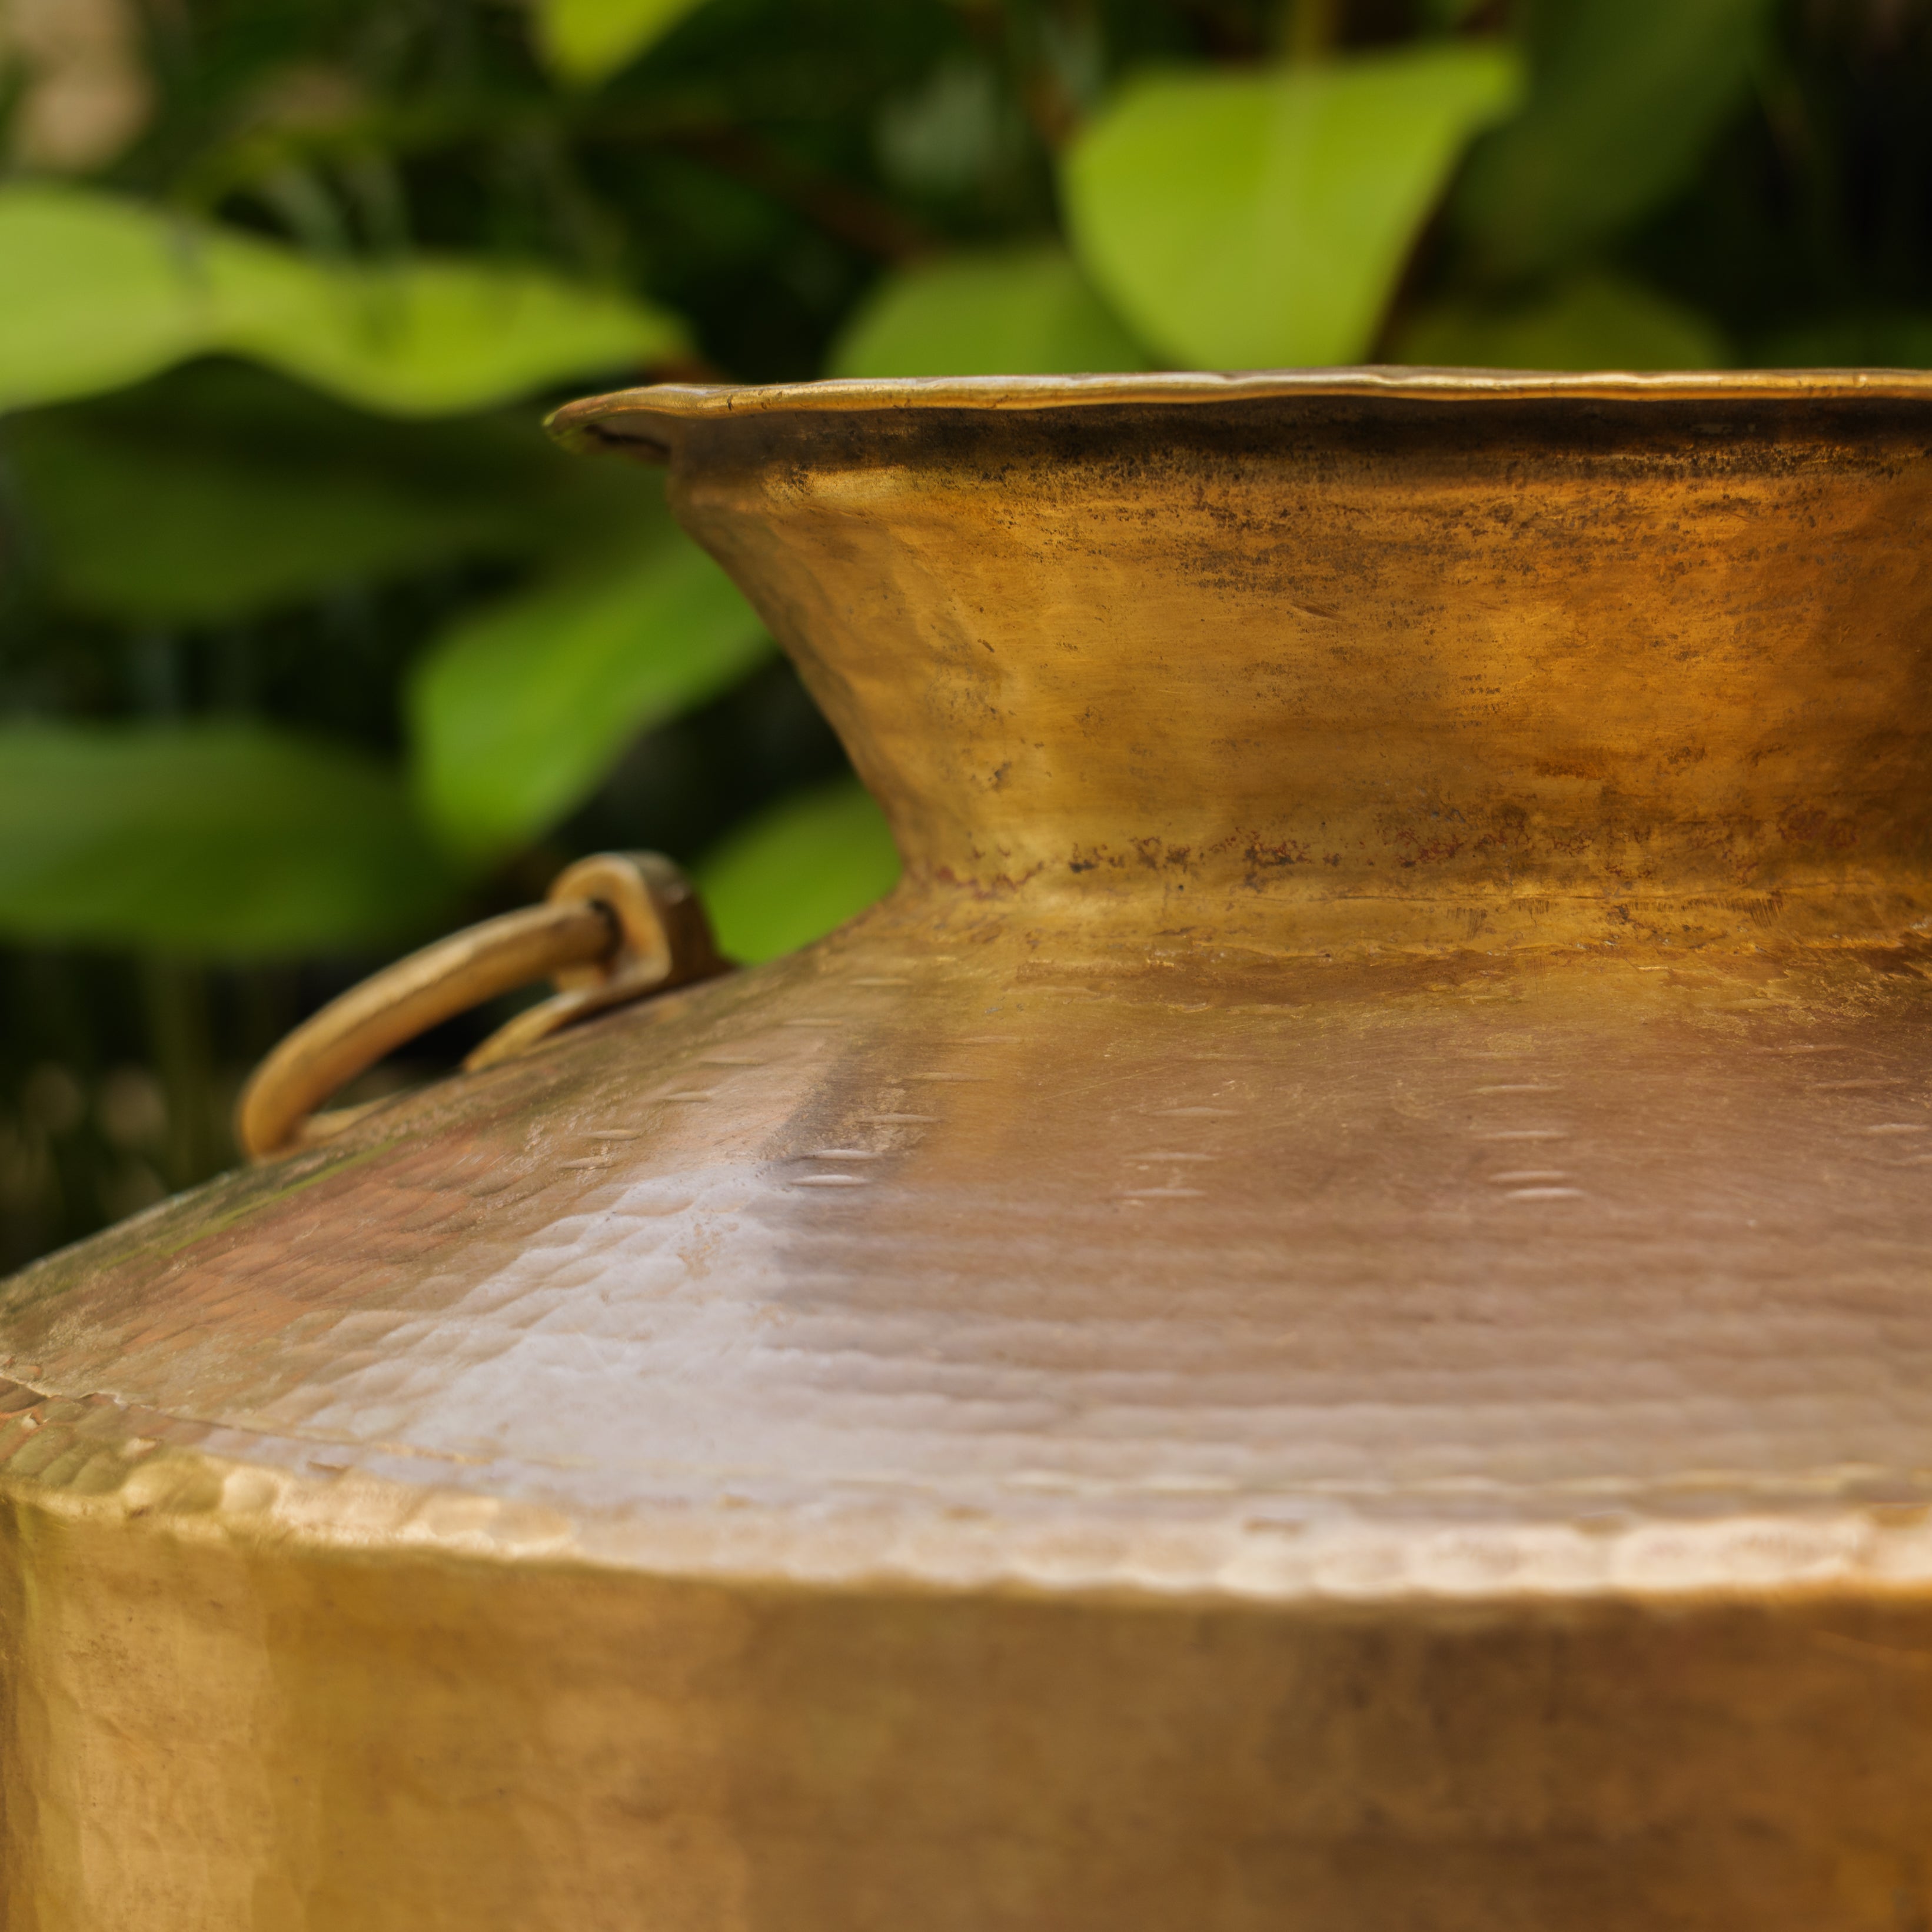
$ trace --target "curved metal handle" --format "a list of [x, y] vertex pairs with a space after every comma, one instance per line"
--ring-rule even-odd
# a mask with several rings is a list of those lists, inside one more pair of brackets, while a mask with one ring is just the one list
[[244, 1154], [258, 1162], [329, 1137], [364, 1110], [315, 1114], [319, 1103], [398, 1046], [472, 1006], [548, 976], [558, 988], [556, 995], [520, 1013], [484, 1040], [463, 1063], [474, 1072], [519, 1054], [560, 1028], [599, 1010], [730, 970], [716, 950], [700, 902], [673, 862], [655, 854], [608, 854], [583, 860], [558, 876], [543, 904], [482, 922], [424, 948], [362, 982], [295, 1028], [259, 1065], [243, 1090], [236, 1112], [236, 1135]]

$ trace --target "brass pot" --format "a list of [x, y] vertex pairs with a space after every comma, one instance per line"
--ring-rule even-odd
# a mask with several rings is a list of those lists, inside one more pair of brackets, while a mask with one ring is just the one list
[[1906, 1930], [1932, 1914], [1932, 378], [1856, 374], [1557, 379], [1369, 372], [634, 391], [562, 411], [566, 438], [670, 460], [674, 503], [790, 651], [892, 819], [908, 869], [884, 905], [796, 957], [596, 1018], [488, 1070], [386, 1105], [321, 1146], [217, 1182], [27, 1271], [4, 1290], [5, 1924], [24, 1928], [606, 1928], [635, 1932], [1169, 1931]]

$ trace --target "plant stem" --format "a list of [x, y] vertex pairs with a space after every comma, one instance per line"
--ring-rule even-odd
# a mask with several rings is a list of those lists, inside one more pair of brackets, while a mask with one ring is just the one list
[[1322, 58], [1332, 49], [1338, 37], [1341, 0], [1283, 0], [1278, 30], [1282, 58], [1291, 64]]

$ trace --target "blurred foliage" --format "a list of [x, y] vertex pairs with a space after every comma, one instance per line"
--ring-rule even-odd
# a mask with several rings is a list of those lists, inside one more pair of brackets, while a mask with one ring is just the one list
[[238, 718], [182, 724], [73, 725], [28, 721], [0, 725], [0, 921], [22, 937], [58, 941], [136, 939], [158, 950], [246, 957], [390, 938], [454, 898], [458, 874], [416, 819], [399, 773], [359, 750]]
[[[16, 1262], [228, 1160], [225, 1110], [244, 1066], [301, 1014], [403, 946], [537, 893], [560, 864], [597, 846], [658, 846], [696, 868], [728, 947], [757, 958], [807, 940], [884, 890], [896, 866], [881, 818], [752, 613], [670, 523], [654, 474], [561, 455], [538, 427], [549, 403], [598, 387], [668, 375], [742, 380], [1382, 360], [1560, 368], [1932, 360], [1932, 0], [91, 0], [86, 47], [0, 1], [0, 1258]], [[448, 1066], [466, 1038], [460, 1028], [424, 1044], [415, 1072]]]
[[963, 250], [886, 275], [860, 306], [832, 346], [826, 372], [834, 376], [928, 375], [941, 368], [950, 374], [1056, 374], [1140, 369], [1149, 358], [1097, 294], [1066, 249], [1051, 243], [1000, 250]]
[[634, 503], [622, 543], [515, 594], [484, 604], [445, 631], [419, 663], [410, 691], [413, 747], [424, 813], [454, 853], [489, 856], [538, 838], [594, 790], [624, 746], [644, 728], [689, 709], [733, 682], [770, 647], [758, 622], [718, 566], [680, 532], [660, 501]]
[[0, 258], [8, 278], [0, 313], [0, 406], [13, 408], [83, 395], [139, 380], [194, 356], [226, 352], [256, 358], [352, 403], [398, 414], [435, 414], [482, 406], [525, 393], [574, 370], [676, 352], [683, 334], [671, 319], [616, 292], [518, 265], [416, 255], [369, 261], [322, 256], [97, 191], [18, 182], [0, 188]]
[[1070, 233], [1082, 259], [1127, 322], [1174, 366], [1239, 368], [1344, 363], [1360, 358], [1374, 339], [1400, 271], [1451, 168], [1478, 130], [1504, 117], [1521, 95], [1518, 62], [1506, 45], [1463, 40], [1224, 73], [1162, 73], [1130, 82], [1084, 129], [1066, 154], [1063, 180]]
[[1391, 360], [1443, 367], [1696, 368], [1724, 366], [1732, 359], [1724, 338], [1710, 317], [1626, 276], [1603, 269], [1588, 269], [1522, 296], [1450, 298], [1418, 306], [1393, 334]]
[[740, 955], [759, 959], [776, 956], [804, 945], [884, 895], [898, 878], [898, 859], [888, 826], [877, 803], [854, 779], [847, 779], [790, 797], [753, 818], [711, 852], [698, 868], [697, 884], [719, 929]]

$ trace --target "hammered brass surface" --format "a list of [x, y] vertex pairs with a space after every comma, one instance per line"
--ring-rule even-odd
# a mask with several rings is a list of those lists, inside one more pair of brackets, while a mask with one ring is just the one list
[[0, 1744], [9, 1928], [1170, 1928], [1905, 1931], [1932, 1912], [1932, 938], [1926, 936], [1931, 402], [1906, 379], [1516, 390], [1357, 377], [1222, 389], [875, 386], [836, 402], [639, 392], [568, 413], [671, 454], [674, 500], [798, 658], [894, 820], [908, 878], [884, 907], [800, 956], [596, 1020], [521, 1058], [386, 1105], [327, 1145], [220, 1181], [27, 1271], [0, 1292], [6, 1696]]

